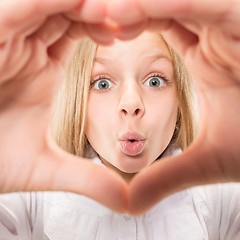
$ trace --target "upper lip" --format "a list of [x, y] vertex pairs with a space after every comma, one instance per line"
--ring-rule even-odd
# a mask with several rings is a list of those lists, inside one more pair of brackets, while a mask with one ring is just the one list
[[124, 134], [120, 137], [120, 141], [130, 141], [128, 140], [142, 141], [146, 139], [140, 134], [136, 132], [128, 132]]

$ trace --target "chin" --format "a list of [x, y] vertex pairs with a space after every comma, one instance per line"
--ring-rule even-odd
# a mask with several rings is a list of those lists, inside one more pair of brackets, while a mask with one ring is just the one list
[[148, 166], [149, 166], [149, 162], [148, 162], [146, 157], [142, 157], [134, 156], [135, 157], [130, 156], [126, 156], [119, 160], [118, 168], [123, 172], [128, 173], [136, 173], [142, 170]]

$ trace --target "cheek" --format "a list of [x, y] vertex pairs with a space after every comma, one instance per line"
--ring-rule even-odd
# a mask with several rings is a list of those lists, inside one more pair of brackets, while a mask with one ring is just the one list
[[107, 132], [110, 128], [109, 124], [114, 121], [112, 121], [113, 113], [113, 108], [110, 101], [105, 101], [100, 97], [94, 94], [92, 95], [90, 94], [89, 96], [87, 108], [86, 125], [85, 133], [90, 143], [99, 142], [106, 136]]
[[167, 145], [169, 141], [170, 141], [174, 131], [176, 124], [178, 108], [178, 102], [176, 94], [174, 92], [171, 94], [167, 95], [166, 94], [164, 98], [159, 98], [157, 102], [156, 100], [155, 103], [149, 106], [151, 109], [151, 118], [148, 118], [152, 121], [152, 125], [154, 125], [156, 130], [156, 136], [158, 133], [158, 138], [162, 141], [166, 142]]

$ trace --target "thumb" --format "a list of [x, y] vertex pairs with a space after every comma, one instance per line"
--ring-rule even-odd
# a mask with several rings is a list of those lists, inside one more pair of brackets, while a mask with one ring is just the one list
[[121, 213], [127, 210], [127, 186], [124, 180], [119, 175], [108, 169], [94, 163], [89, 159], [82, 159], [72, 155], [60, 149], [56, 146], [52, 146], [44, 155], [40, 157], [38, 164], [31, 175], [32, 177], [29, 182], [27, 189], [41, 191], [68, 191], [84, 195], [93, 199], [113, 210]]
[[232, 180], [227, 177], [228, 175], [227, 168], [224, 167], [212, 150], [211, 152], [204, 142], [200, 140], [194, 143], [188, 150], [180, 155], [166, 158], [162, 160], [157, 161], [145, 170], [140, 173], [134, 178], [129, 187], [129, 212], [134, 215], [138, 215], [143, 213], [161, 200], [174, 193], [193, 186], [200, 185], [222, 182], [226, 182]]

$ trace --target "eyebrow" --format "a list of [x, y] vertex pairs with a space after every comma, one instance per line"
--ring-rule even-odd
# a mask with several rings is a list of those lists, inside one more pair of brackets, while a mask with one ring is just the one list
[[152, 60], [153, 61], [154, 61], [164, 58], [170, 61], [171, 62], [173, 61], [171, 60], [173, 59], [169, 58], [170, 57], [165, 54], [158, 54], [156, 55], [150, 55], [148, 58]]
[[[145, 58], [149, 59], [152, 62], [156, 61], [163, 58], [166, 59], [172, 63], [172, 59], [168, 56], [165, 54], [157, 54], [153, 55], [150, 55]], [[110, 59], [99, 57], [95, 57], [94, 60], [94, 62], [97, 62], [103, 64], [107, 62], [108, 61], [113, 61]]]

